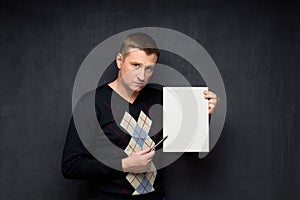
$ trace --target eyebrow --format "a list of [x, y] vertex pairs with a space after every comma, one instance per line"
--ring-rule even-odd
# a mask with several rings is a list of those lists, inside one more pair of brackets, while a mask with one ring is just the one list
[[155, 65], [155, 63], [151, 64], [143, 65], [142, 63], [134, 61], [133, 61], [129, 63], [132, 64], [136, 64], [141, 65], [147, 67], [154, 67]]
[[132, 64], [143, 64], [135, 61], [133, 61], [129, 63]]

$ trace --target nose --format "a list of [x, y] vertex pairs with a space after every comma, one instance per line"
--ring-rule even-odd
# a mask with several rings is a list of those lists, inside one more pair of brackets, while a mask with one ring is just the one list
[[140, 68], [138, 71], [137, 76], [138, 80], [142, 82], [145, 80], [145, 69], [144, 68]]

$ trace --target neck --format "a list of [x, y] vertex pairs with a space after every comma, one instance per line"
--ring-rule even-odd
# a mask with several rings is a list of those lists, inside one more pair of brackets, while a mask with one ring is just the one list
[[112, 82], [108, 84], [113, 90], [126, 100], [130, 103], [133, 103], [138, 95], [139, 93], [140, 92], [133, 91], [128, 89], [127, 87], [120, 83], [121, 82], [117, 79]]

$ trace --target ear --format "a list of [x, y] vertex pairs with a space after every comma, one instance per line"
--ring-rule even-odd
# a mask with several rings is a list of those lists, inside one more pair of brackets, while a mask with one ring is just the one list
[[124, 59], [123, 55], [120, 53], [119, 52], [116, 58], [116, 62], [118, 69], [120, 69], [123, 63]]

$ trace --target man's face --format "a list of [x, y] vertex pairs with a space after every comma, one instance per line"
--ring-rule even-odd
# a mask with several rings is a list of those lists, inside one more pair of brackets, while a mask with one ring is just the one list
[[117, 65], [119, 69], [118, 79], [120, 80], [118, 84], [122, 84], [123, 87], [130, 92], [139, 92], [149, 81], [153, 73], [155, 63], [156, 63], [157, 59], [157, 55], [153, 53], [154, 54], [147, 55], [143, 50], [135, 49], [129, 49], [128, 53], [126, 53], [126, 56], [119, 54], [116, 61], [117, 61]]

